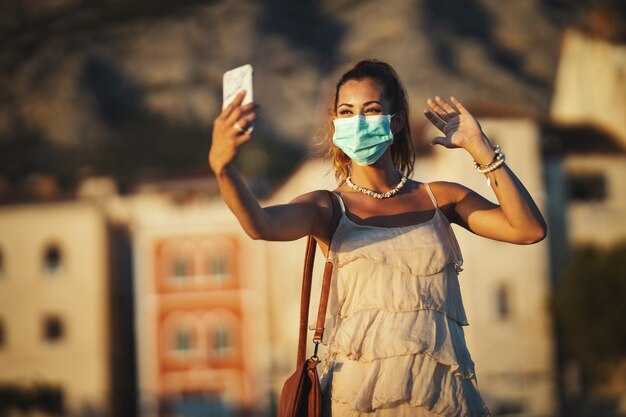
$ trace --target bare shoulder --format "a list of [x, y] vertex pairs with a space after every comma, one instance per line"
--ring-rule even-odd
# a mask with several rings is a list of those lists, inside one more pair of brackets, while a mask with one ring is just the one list
[[313, 205], [318, 207], [327, 208], [331, 207], [331, 203], [329, 193], [327, 190], [316, 190], [299, 195], [290, 201], [291, 204], [302, 204]]
[[459, 183], [446, 181], [435, 181], [428, 184], [435, 197], [440, 207], [453, 206], [465, 196], [473, 191], [471, 189]]
[[485, 213], [499, 207], [498, 205], [485, 198], [475, 191], [459, 183], [442, 181], [430, 183], [431, 189], [441, 209], [448, 219], [450, 223], [455, 223], [475, 233], [477, 232], [471, 229], [469, 223], [469, 216], [476, 213]]
[[311, 227], [309, 233], [317, 239], [321, 247], [324, 254], [326, 254], [328, 249], [328, 243], [331, 238], [331, 225], [333, 217], [333, 203], [329, 191], [325, 190], [315, 190], [295, 197], [289, 204], [292, 205], [300, 205], [306, 208], [301, 213], [300, 222], [311, 222]]

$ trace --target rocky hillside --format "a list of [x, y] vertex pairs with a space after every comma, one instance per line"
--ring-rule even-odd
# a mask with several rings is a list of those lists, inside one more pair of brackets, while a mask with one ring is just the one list
[[[53, 175], [65, 189], [83, 176], [104, 174], [116, 176], [123, 184], [142, 178], [185, 172], [206, 172], [206, 153], [210, 144], [211, 123], [221, 106], [221, 78], [223, 71], [248, 62], [255, 68], [255, 97], [263, 112], [254, 142], [246, 146], [238, 164], [248, 175], [279, 180], [310, 150], [325, 116], [326, 103], [338, 74], [353, 61], [371, 56], [391, 62], [402, 76], [411, 97], [413, 117], [419, 119], [423, 101], [430, 95], [456, 95], [469, 102], [491, 102], [521, 108], [542, 116], [549, 108], [562, 28], [585, 17], [583, 2], [562, 0], [510, 2], [491, 0], [398, 0], [391, 2], [370, 0], [266, 1], [226, 0], [205, 1], [109, 0], [86, 2], [75, 0], [11, 1], [0, 4], [0, 193], [14, 188], [36, 173]], [[618, 2], [602, 1], [610, 11], [619, 9]]]

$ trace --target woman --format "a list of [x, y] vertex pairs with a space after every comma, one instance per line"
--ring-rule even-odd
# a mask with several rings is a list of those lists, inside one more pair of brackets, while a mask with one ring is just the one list
[[343, 212], [329, 248], [332, 205], [326, 192], [319, 190], [300, 195], [287, 204], [262, 208], [231, 164], [239, 147], [252, 138], [248, 128], [256, 117], [255, 104], [241, 106], [242, 94], [215, 119], [209, 162], [215, 174], [224, 199], [248, 235], [254, 239], [285, 241], [313, 235], [335, 267], [327, 320], [327, 349], [322, 380], [325, 397], [325, 414], [331, 416], [469, 416], [490, 415], [478, 391], [472, 362], [464, 339], [462, 326], [467, 325], [457, 278], [462, 264], [462, 257], [450, 223], [456, 223], [480, 236], [517, 244], [531, 244], [544, 239], [547, 229], [544, 219], [528, 192], [504, 162], [502, 151], [491, 144], [476, 120], [458, 100], [429, 99], [424, 114], [444, 135], [431, 141], [447, 148], [463, 148], [473, 157], [476, 169], [487, 177], [499, 203], [494, 204], [460, 184], [441, 181], [428, 184], [410, 179], [415, 157], [408, 124], [409, 109], [406, 94], [394, 70], [387, 63], [372, 60], [359, 62], [341, 77], [336, 87], [331, 109], [331, 124], [327, 144], [340, 185], [334, 190]]

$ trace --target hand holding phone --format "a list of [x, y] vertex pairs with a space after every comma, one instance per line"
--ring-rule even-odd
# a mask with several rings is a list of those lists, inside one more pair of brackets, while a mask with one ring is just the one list
[[256, 117], [255, 106], [253, 102], [252, 79], [252, 67], [248, 64], [223, 73], [223, 110], [217, 117], [213, 124], [211, 147], [209, 153], [209, 164], [214, 173], [221, 173], [234, 160], [241, 145], [251, 140], [254, 121]]

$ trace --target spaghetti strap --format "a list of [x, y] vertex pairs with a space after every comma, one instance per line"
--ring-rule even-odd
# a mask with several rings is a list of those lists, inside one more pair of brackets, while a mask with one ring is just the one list
[[431, 199], [433, 204], [434, 204], [435, 208], [438, 208], [438, 205], [433, 193], [432, 192], [430, 188], [428, 183], [424, 183], [426, 189]]
[[336, 196], [339, 202], [342, 212], [343, 213], [345, 214], [345, 205], [342, 199], [339, 194], [333, 191], [332, 193]]

